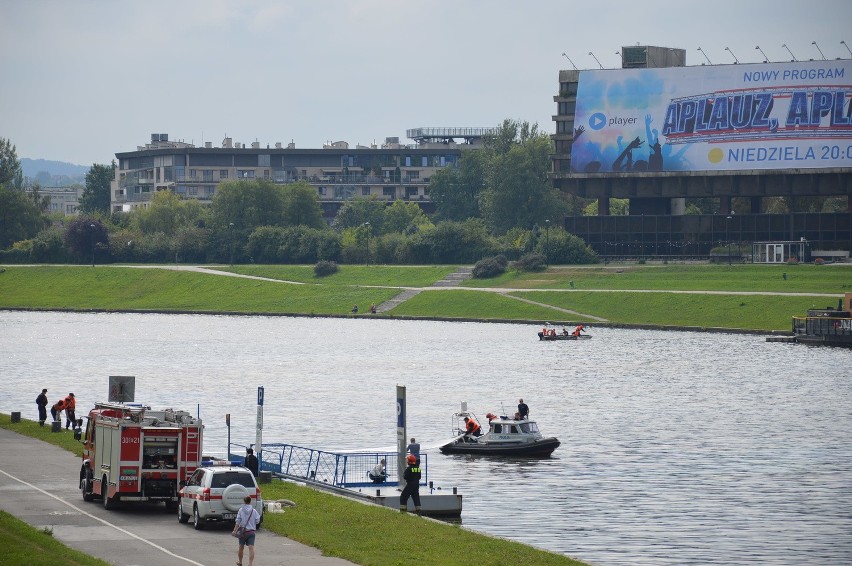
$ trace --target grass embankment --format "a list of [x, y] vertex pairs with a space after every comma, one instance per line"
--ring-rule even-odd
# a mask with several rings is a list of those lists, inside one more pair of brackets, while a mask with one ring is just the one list
[[[497, 278], [469, 280], [460, 288], [424, 291], [383, 314], [392, 316], [568, 322], [573, 321], [593, 322], [597, 316], [612, 323], [689, 327], [713, 327], [767, 331], [788, 331], [792, 315], [803, 314], [808, 308], [837, 305], [835, 298], [806, 295], [841, 294], [852, 290], [852, 266], [784, 265], [699, 265], [554, 267], [540, 273], [509, 272]], [[216, 269], [282, 281], [266, 281], [166, 269], [113, 266], [41, 266], [37, 267], [9, 266], [0, 275], [0, 308], [139, 310], [300, 314], [307, 315], [341, 315], [349, 313], [354, 303], [360, 305], [360, 316], [369, 316], [369, 303], [379, 304], [395, 296], [403, 287], [428, 287], [456, 269], [452, 266], [341, 266], [339, 273], [318, 279], [310, 266], [274, 266], [244, 265]], [[774, 295], [770, 293], [798, 293], [803, 295]], [[764, 294], [736, 295], [743, 292]]]
[[[382, 565], [417, 564], [421, 566], [454, 566], [516, 564], [533, 564], [545, 566], [583, 566], [582, 562], [515, 542], [474, 533], [454, 525], [422, 519], [416, 516], [358, 502], [294, 484], [277, 481], [262, 487], [264, 500], [287, 499], [297, 504], [282, 514], [266, 514], [263, 528], [321, 550], [325, 555], [342, 558], [358, 564]], [[39, 427], [37, 422], [24, 419], [12, 425], [8, 414], [0, 414], [0, 426], [65, 448], [76, 454], [80, 454], [80, 444], [66, 431], [54, 433], [47, 427]], [[0, 543], [6, 543], [5, 548], [30, 546], [40, 548], [35, 542], [42, 543], [45, 538], [57, 545], [62, 545], [40, 531], [4, 514], [0, 516]], [[53, 550], [44, 555], [53, 558], [50, 562], [34, 562], [27, 560], [6, 562], [0, 557], [0, 564], [56, 564], [55, 556], [66, 556]], [[60, 560], [64, 564], [106, 564], [91, 557], [89, 562]]]
[[3, 550], [0, 556], [0, 565], [55, 566], [59, 564], [66, 566], [109, 566], [109, 563], [68, 547], [53, 538], [51, 530], [38, 530], [4, 511], [0, 511], [0, 546]]

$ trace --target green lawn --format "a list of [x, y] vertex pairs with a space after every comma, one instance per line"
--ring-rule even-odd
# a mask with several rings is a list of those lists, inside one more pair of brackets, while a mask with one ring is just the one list
[[575, 318], [566, 313], [550, 308], [516, 300], [502, 294], [458, 289], [436, 291], [425, 291], [402, 303], [387, 313], [396, 316], [408, 316], [477, 319], [545, 320], [566, 320]]
[[572, 281], [575, 289], [623, 289], [743, 291], [837, 293], [852, 292], [852, 264], [834, 265], [799, 264], [795, 265], [683, 265], [679, 264], [654, 266], [644, 265], [576, 267], [553, 266], [543, 273], [521, 273], [512, 271], [493, 279], [471, 279], [462, 284], [467, 287], [504, 287], [522, 289], [570, 289]]
[[296, 313], [305, 314], [345, 314], [357, 303], [363, 308], [374, 302], [378, 304], [396, 295], [398, 291], [391, 289], [352, 287], [343, 285], [295, 285], [191, 272], [151, 268], [147, 269], [110, 266], [92, 267], [8, 267], [0, 276], [0, 306], [53, 309], [158, 310], [195, 311]]
[[339, 286], [348, 285], [412, 287], [428, 287], [456, 270], [456, 266], [430, 266], [340, 265], [337, 273], [324, 277], [315, 276], [313, 266], [265, 265], [240, 265], [231, 267], [214, 267], [214, 268], [241, 274], [258, 276], [281, 280]]
[[[541, 273], [508, 273], [494, 279], [470, 280], [461, 288], [424, 291], [384, 313], [389, 316], [538, 321], [593, 321], [596, 316], [613, 323], [731, 328], [788, 331], [791, 317], [814, 307], [836, 306], [838, 295], [852, 291], [852, 265], [779, 265], [704, 265], [553, 267]], [[235, 266], [232, 271], [281, 281], [256, 280], [207, 273], [121, 266], [7, 266], [0, 274], [0, 308], [133, 310], [344, 315], [357, 303], [363, 316], [371, 303], [382, 304], [407, 287], [428, 287], [456, 269], [452, 266], [342, 266], [340, 273], [320, 279], [314, 276], [311, 266], [251, 266]], [[634, 292], [643, 289], [667, 291], [776, 292], [826, 294], [834, 296], [714, 295]], [[515, 290], [510, 293], [477, 290], [470, 287]], [[518, 297], [541, 304], [521, 302]], [[225, 272], [231, 268], [213, 267]]]
[[[593, 292], [577, 291], [568, 293], [562, 292], [531, 291], [512, 294], [539, 302], [600, 317], [618, 323], [650, 325], [712, 327], [760, 330], [791, 331], [791, 315], [803, 313], [813, 306], [827, 306], [832, 303], [831, 299], [809, 297], [758, 295], [710, 295], [657, 292], [648, 293], [630, 292]], [[583, 320], [573, 318], [568, 320]]]

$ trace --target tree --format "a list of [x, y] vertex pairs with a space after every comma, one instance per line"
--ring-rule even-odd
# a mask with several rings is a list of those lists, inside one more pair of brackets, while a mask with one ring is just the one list
[[109, 241], [107, 228], [99, 219], [92, 217], [80, 216], [69, 223], [66, 228], [63, 239], [71, 254], [77, 258], [80, 263], [95, 262], [96, 252], [100, 252], [96, 257], [103, 260], [104, 253], [109, 251]]
[[313, 228], [324, 228], [326, 224], [322, 217], [322, 210], [320, 206], [316, 189], [303, 180], [283, 187], [284, 201], [284, 222], [290, 226], [305, 226]]
[[482, 193], [481, 206], [486, 223], [493, 233], [503, 233], [515, 226], [530, 227], [536, 224], [543, 224], [545, 219], [562, 217], [566, 207], [561, 201], [557, 190], [553, 188], [547, 177], [550, 165], [551, 141], [547, 134], [538, 131], [537, 125], [531, 126], [527, 122], [519, 123], [507, 120], [499, 129], [497, 135], [487, 144], [488, 160], [485, 189]]
[[397, 232], [400, 233], [408, 233], [417, 231], [422, 226], [426, 226], [431, 224], [431, 222], [418, 204], [410, 202], [407, 203], [401, 200], [397, 200], [389, 206], [384, 209], [384, 218], [382, 228], [382, 232], [387, 233]]
[[21, 166], [16, 153], [16, 148], [8, 139], [0, 137], [0, 185], [7, 186], [15, 180], [15, 178], [21, 175]]
[[99, 213], [109, 214], [111, 204], [110, 193], [110, 184], [114, 177], [115, 162], [110, 165], [93, 164], [87, 173], [85, 179], [85, 188], [80, 200], [80, 209], [82, 213], [89, 214]]
[[348, 201], [344, 204], [338, 212], [333, 223], [334, 228], [339, 230], [350, 228], [355, 228], [363, 225], [369, 222], [370, 228], [370, 233], [374, 235], [382, 232], [382, 227], [384, 219], [384, 215], [385, 203], [372, 196], [363, 198], [355, 198]]
[[270, 181], [257, 179], [259, 180], [229, 180], [218, 184], [212, 203], [212, 215], [215, 228], [227, 230], [232, 226], [234, 231], [247, 237], [255, 228], [262, 226], [283, 226], [287, 224], [285, 214], [285, 197], [283, 187], [276, 185]]
[[136, 208], [130, 213], [131, 225], [142, 234], [154, 234], [159, 232], [171, 237], [177, 234], [181, 230], [202, 225], [208, 213], [204, 206], [195, 199], [183, 199], [179, 196], [169, 191], [162, 191], [153, 195], [148, 208]]
[[42, 214], [41, 205], [43, 201], [34, 198], [22, 191], [0, 184], [0, 249], [5, 249], [15, 242], [33, 237], [46, 225], [46, 219]]
[[470, 218], [476, 218], [481, 216], [479, 200], [485, 181], [485, 172], [487, 160], [487, 154], [481, 150], [463, 150], [457, 167], [448, 167], [439, 171], [431, 177], [429, 192], [430, 200], [435, 204], [436, 210], [435, 215], [438, 220], [449, 220], [460, 221]]

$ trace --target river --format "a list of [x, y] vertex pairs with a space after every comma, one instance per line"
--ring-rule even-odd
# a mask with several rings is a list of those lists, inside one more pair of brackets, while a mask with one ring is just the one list
[[768, 342], [761, 336], [591, 328], [592, 341], [540, 342], [529, 325], [308, 318], [180, 315], [37, 313], [0, 311], [0, 410], [36, 419], [35, 396], [47, 386], [51, 402], [73, 390], [78, 398], [78, 413], [107, 396], [108, 375], [136, 375], [136, 401], [200, 412], [205, 422], [205, 448], [225, 450], [225, 413], [231, 413], [234, 442], [253, 443], [257, 386], [265, 387], [264, 440], [326, 449], [384, 447], [395, 445], [395, 385], [408, 387], [408, 433], [427, 447], [451, 435], [451, 415], [464, 400], [476, 414], [513, 412], [523, 396], [544, 434], [563, 441], [552, 459], [524, 461], [445, 456], [429, 451], [429, 480], [464, 493], [463, 526], [604, 565], [717, 564], [849, 564], [852, 552], [852, 351]]

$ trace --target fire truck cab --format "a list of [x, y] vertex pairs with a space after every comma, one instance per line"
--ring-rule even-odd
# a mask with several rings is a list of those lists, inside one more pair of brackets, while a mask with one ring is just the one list
[[199, 466], [201, 459], [203, 428], [202, 422], [187, 412], [170, 409], [158, 410], [139, 404], [111, 403], [97, 403], [90, 412], [82, 441], [84, 445], [79, 481], [83, 499], [88, 502], [100, 496], [105, 509], [112, 509], [118, 501], [164, 501], [168, 510], [176, 510], [181, 481], [186, 481]]

